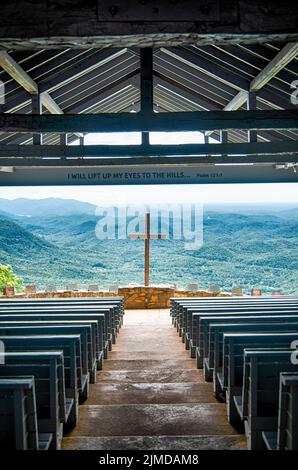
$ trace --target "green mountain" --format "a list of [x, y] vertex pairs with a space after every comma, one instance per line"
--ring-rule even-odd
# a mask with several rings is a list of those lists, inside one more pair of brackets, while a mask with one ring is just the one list
[[[208, 207], [204, 214], [204, 246], [197, 250], [186, 250], [184, 240], [151, 240], [151, 283], [176, 283], [182, 287], [193, 281], [206, 288], [213, 283], [218, 283], [224, 290], [231, 290], [234, 285], [248, 289], [259, 287], [266, 291], [280, 288], [289, 293], [298, 292], [298, 208], [281, 207], [277, 209], [261, 206], [254, 209], [245, 207], [235, 209], [220, 207]], [[36, 216], [30, 208], [32, 217], [0, 216], [0, 262], [12, 264], [17, 274], [23, 276], [26, 283], [36, 283], [40, 288], [51, 282], [63, 288], [70, 281], [80, 284], [97, 283], [103, 287], [113, 284], [143, 283], [144, 242], [140, 240], [98, 240], [95, 230], [99, 218], [92, 213], [77, 213], [69, 201], [66, 213], [62, 215], [45, 213]]]
[[96, 206], [89, 203], [79, 201], [70, 199], [51, 198], [41, 199], [34, 199], [20, 198], [12, 200], [2, 199], [0, 197], [0, 210], [14, 215], [23, 217], [40, 216], [63, 216], [69, 214], [78, 214], [82, 213], [89, 214], [94, 214]]
[[0, 262], [4, 264], [11, 264], [18, 275], [24, 278], [25, 283], [31, 284], [36, 284], [42, 287], [50, 283], [57, 283], [65, 286], [65, 283], [80, 278], [92, 280], [95, 273], [86, 262], [86, 256], [81, 257], [75, 246], [65, 249], [49, 241], [45, 237], [41, 237], [31, 232], [15, 222], [0, 216]]

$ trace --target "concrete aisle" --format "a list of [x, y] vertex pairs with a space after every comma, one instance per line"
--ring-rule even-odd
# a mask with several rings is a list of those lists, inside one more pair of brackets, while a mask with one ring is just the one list
[[98, 373], [97, 384], [90, 386], [90, 397], [80, 408], [80, 418], [77, 426], [63, 441], [63, 448], [71, 450], [77, 449], [96, 450], [151, 449], [159, 450], [246, 449], [244, 437], [238, 434], [229, 424], [226, 417], [226, 406], [213, 397], [212, 384], [204, 382], [201, 371], [196, 369], [194, 360], [190, 358], [171, 323], [169, 310], [131, 310], [126, 312], [124, 323], [113, 349], [104, 365], [104, 370]]

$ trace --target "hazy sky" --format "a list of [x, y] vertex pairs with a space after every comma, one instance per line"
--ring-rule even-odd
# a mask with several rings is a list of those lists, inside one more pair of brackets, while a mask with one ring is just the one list
[[[189, 185], [108, 186], [100, 186], [36, 187], [0, 188], [0, 198], [14, 199], [19, 197], [37, 199], [41, 198], [56, 197], [67, 199], [75, 199], [100, 205], [102, 203], [109, 204], [162, 203], [173, 202], [228, 203], [298, 203], [298, 183], [261, 184]], [[141, 133], [106, 133], [104, 134], [89, 134], [85, 136], [85, 144], [104, 144], [108, 145], [119, 144], [140, 144]], [[203, 133], [197, 132], [162, 133], [150, 133], [150, 143], [155, 144], [175, 144], [203, 142]]]
[[123, 203], [121, 204], [176, 202], [225, 203], [284, 203], [289, 202], [298, 204], [298, 183], [290, 183], [270, 184], [266, 184], [200, 185], [176, 185], [132, 186], [102, 186], [36, 187], [0, 188], [0, 198], [14, 199], [18, 197], [36, 199], [54, 197], [84, 201], [99, 205], [103, 203], [112, 204]]

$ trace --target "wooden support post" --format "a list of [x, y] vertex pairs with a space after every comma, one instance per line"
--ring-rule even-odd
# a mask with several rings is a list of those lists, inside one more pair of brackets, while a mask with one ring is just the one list
[[[79, 137], [79, 144], [81, 148], [84, 148], [84, 141], [85, 143], [84, 138], [84, 134], [80, 134]], [[81, 153], [81, 158], [83, 158], [83, 156]]]
[[[209, 145], [210, 139], [210, 135], [209, 133], [205, 131], [204, 134], [204, 144]], [[206, 157], [210, 157], [210, 156], [209, 152], [207, 155], [206, 153]]]
[[142, 132], [142, 145], [145, 146], [145, 147], [150, 145], [150, 133], [148, 132]]
[[153, 107], [153, 52], [152, 48], [142, 48], [140, 51], [140, 56], [141, 78], [141, 111], [145, 113], [147, 112], [152, 113]]
[[[141, 112], [146, 113], [146, 112], [153, 113], [153, 52], [152, 48], [142, 48], [140, 51], [140, 71], [141, 69], [140, 78], [141, 107]], [[142, 144], [146, 146], [150, 144], [150, 136], [149, 132], [142, 132]]]
[[228, 131], [221, 131], [221, 142], [224, 143], [228, 143]]
[[[68, 142], [67, 133], [63, 133], [61, 134], [60, 135], [60, 145], [62, 145], [67, 146]], [[64, 155], [62, 155], [61, 159], [64, 160], [66, 160], [66, 156]]]
[[68, 142], [67, 135], [67, 133], [64, 133], [60, 134], [60, 145], [62, 145], [66, 146]]
[[[32, 109], [32, 114], [38, 114], [38, 115], [42, 114], [42, 107], [41, 96], [38, 92], [38, 94], [33, 94], [31, 95]], [[42, 134], [40, 133], [34, 133], [33, 136], [33, 144], [36, 145], [42, 145]]]
[[[256, 104], [256, 92], [251, 91], [248, 93], [247, 108], [249, 110], [255, 110], [257, 109]], [[249, 130], [248, 133], [248, 142], [257, 142], [257, 131], [253, 130]]]
[[[221, 143], [228, 143], [228, 131], [221, 131]], [[227, 154], [223, 154], [222, 156], [223, 158], [227, 157]]]

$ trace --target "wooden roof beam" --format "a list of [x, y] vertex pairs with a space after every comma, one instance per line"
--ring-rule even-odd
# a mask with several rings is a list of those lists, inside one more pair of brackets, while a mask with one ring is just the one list
[[250, 91], [257, 91], [261, 89], [297, 56], [298, 52], [298, 43], [287, 43], [278, 53], [267, 65], [250, 83]]
[[0, 144], [0, 165], [3, 158], [43, 158], [47, 159], [52, 158], [94, 158], [100, 162], [101, 158], [132, 157], [162, 157], [181, 156], [182, 159], [187, 156], [224, 155], [231, 155], [238, 156], [240, 162], [244, 155], [257, 155], [261, 157], [265, 155], [275, 155], [294, 154], [296, 159], [298, 153], [296, 141], [287, 141], [283, 142], [272, 142], [230, 143], [224, 142], [219, 144], [215, 143], [203, 144], [204, 143], [194, 144], [163, 145], [158, 144], [150, 145], [80, 145], [68, 146], [64, 143], [59, 145], [26, 145]]
[[47, 132], [61, 133], [66, 132], [74, 133], [79, 132], [122, 132], [143, 131], [147, 132], [156, 131], [164, 132], [219, 130], [237, 129], [250, 130], [273, 129], [298, 129], [298, 110], [266, 110], [244, 111], [240, 110], [228, 112], [222, 111], [202, 111], [158, 113], [151, 112], [129, 113], [113, 113], [66, 115], [32, 115], [10, 114], [4, 113], [0, 114], [0, 126], [3, 132]]
[[[39, 95], [39, 86], [19, 64], [5, 51], [0, 51], [0, 66], [20, 85], [28, 92], [32, 95]], [[49, 94], [48, 92], [42, 92], [40, 95], [40, 99], [41, 105], [45, 107], [51, 114], [64, 114], [63, 110], [59, 106], [55, 101]], [[78, 137], [82, 137], [83, 134], [79, 133], [75, 133]]]
[[[254, 92], [258, 91], [262, 88], [297, 56], [298, 52], [298, 43], [289, 43], [282, 48], [279, 52], [267, 65], [251, 82], [249, 88], [250, 92]], [[237, 110], [248, 100], [249, 94], [246, 90], [240, 90], [235, 96], [235, 97], [222, 109], [226, 111]], [[207, 135], [211, 135], [213, 131], [210, 131], [205, 134]]]
[[33, 80], [21, 66], [16, 62], [14, 60], [6, 51], [0, 51], [0, 66], [18, 83], [27, 91], [31, 94], [38, 94], [39, 92], [37, 83]]

